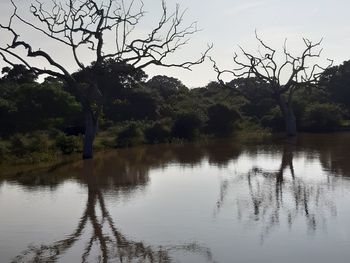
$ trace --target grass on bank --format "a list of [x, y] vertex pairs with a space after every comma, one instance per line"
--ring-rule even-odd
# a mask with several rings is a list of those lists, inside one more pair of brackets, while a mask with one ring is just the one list
[[[185, 120], [176, 126], [167, 121], [157, 122], [148, 122], [132, 121], [121, 123], [99, 132], [95, 140], [94, 145], [95, 151], [99, 151], [118, 148], [130, 147], [147, 144], [172, 143], [182, 143], [195, 141], [201, 143], [215, 137], [236, 137], [240, 140], [245, 139], [261, 138], [270, 134], [269, 130], [264, 129], [257, 125], [249, 122], [241, 122], [235, 127], [235, 131], [225, 135], [212, 134], [205, 132], [203, 127], [198, 123], [193, 123], [193, 120]], [[11, 166], [23, 166], [36, 164], [45, 167], [53, 165], [66, 160], [70, 156], [80, 156], [82, 149], [83, 135], [74, 136], [67, 135], [60, 131], [54, 129], [46, 131], [38, 131], [26, 134], [16, 134], [6, 139], [0, 139], [0, 169], [7, 169]]]

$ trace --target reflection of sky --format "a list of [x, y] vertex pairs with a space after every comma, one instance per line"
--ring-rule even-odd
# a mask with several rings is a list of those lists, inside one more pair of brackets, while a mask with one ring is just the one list
[[86, 190], [75, 183], [67, 182], [58, 187], [54, 192], [44, 188], [38, 189], [31, 189], [31, 191], [15, 184], [3, 184], [0, 189], [0, 262], [9, 262], [16, 254], [20, 254], [29, 244], [46, 243], [50, 243], [69, 234], [76, 227], [78, 220], [83, 212], [86, 201]]
[[[218, 262], [232, 262], [232, 257], [238, 262], [307, 262], [331, 262], [331, 258], [337, 258], [337, 262], [346, 262], [349, 250], [345, 248], [350, 240], [350, 233], [347, 228], [347, 221], [350, 216], [350, 211], [347, 203], [350, 199], [349, 187], [349, 182], [338, 178], [329, 178], [327, 173], [323, 171], [320, 163], [317, 159], [309, 160], [302, 153], [293, 160], [296, 178], [314, 191], [318, 189], [327, 190], [322, 192], [323, 196], [317, 210], [314, 198], [309, 201], [310, 213], [316, 213], [316, 218], [320, 224], [315, 232], [310, 232], [305, 216], [301, 214], [294, 219], [292, 229], [287, 225], [285, 210], [281, 209], [280, 213], [281, 223], [271, 231], [262, 244], [261, 236], [266, 226], [264, 220], [258, 221], [251, 221], [253, 209], [250, 203], [251, 199], [247, 187], [246, 174], [254, 165], [272, 172], [278, 170], [281, 160], [281, 154], [259, 154], [255, 157], [244, 153], [237, 160], [230, 162], [226, 168], [219, 168], [211, 165], [205, 160], [194, 168], [172, 165], [164, 169], [157, 169], [151, 172], [150, 178], [151, 182], [145, 195], [127, 204], [115, 204], [110, 207], [119, 214], [119, 226], [136, 239], [145, 238], [151, 242], [166, 244], [195, 241], [210, 248], [214, 259]], [[226, 191], [224, 204], [218, 213], [215, 202], [220, 195], [220, 188], [226, 180], [229, 184]], [[288, 208], [293, 206], [291, 194], [285, 188], [286, 196], [284, 207]], [[291, 182], [290, 171], [286, 169], [285, 180]], [[274, 179], [267, 186], [272, 187], [264, 190], [274, 190]], [[327, 206], [333, 203], [336, 205], [336, 212]], [[241, 202], [242, 210], [238, 211], [237, 202]]]
[[[231, 65], [231, 59], [234, 48], [239, 44], [249, 50], [256, 51], [257, 47], [254, 37], [254, 30], [257, 29], [261, 37], [277, 49], [282, 47], [285, 38], [289, 38], [289, 46], [292, 51], [299, 51], [302, 47], [301, 37], [305, 36], [316, 41], [324, 36], [324, 58], [334, 59], [336, 64], [350, 58], [350, 31], [348, 15], [350, 4], [349, 0], [307, 0], [284, 1], [278, 0], [222, 0], [216, 1], [188, 0], [167, 0], [170, 9], [177, 2], [184, 8], [188, 8], [186, 22], [198, 21], [200, 26], [204, 30], [193, 37], [192, 45], [183, 49], [178, 53], [181, 58], [193, 57], [194, 54], [199, 54], [200, 50], [204, 49], [207, 43], [215, 43], [215, 49], [212, 54], [224, 68]], [[168, 74], [180, 78], [187, 85], [191, 87], [199, 85], [204, 85], [210, 80], [214, 80], [215, 76], [211, 69], [210, 62], [195, 68], [193, 72], [188, 72], [175, 69], [163, 69], [151, 67], [147, 71], [150, 75], [159, 74]], [[144, 21], [146, 25], [139, 28], [140, 32], [144, 32], [148, 28], [156, 23], [156, 15], [152, 14], [159, 12], [159, 1], [145, 0], [145, 7], [151, 15]], [[57, 50], [57, 46], [44, 41], [41, 37], [26, 35], [38, 47], [42, 47], [48, 50]], [[2, 0], [0, 4], [0, 13], [1, 21], [8, 17], [9, 11], [7, 7], [9, 2]], [[71, 61], [67, 60], [69, 53], [59, 48], [58, 60], [62, 59], [66, 63], [73, 65]], [[25, 6], [30, 0], [17, 0], [18, 4]]]

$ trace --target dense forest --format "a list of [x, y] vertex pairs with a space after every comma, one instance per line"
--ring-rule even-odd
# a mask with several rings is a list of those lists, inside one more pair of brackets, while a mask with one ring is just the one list
[[[165, 76], [148, 77], [143, 70], [137, 69], [125, 64], [106, 63], [106, 72], [113, 71], [113, 67], [123, 67], [125, 74], [98, 74], [104, 81], [103, 107], [99, 114], [100, 120], [97, 137], [94, 143], [96, 149], [127, 147], [136, 145], [200, 140], [212, 137], [223, 137], [241, 134], [265, 134], [284, 131], [284, 123], [281, 111], [276, 104], [267, 83], [257, 78], [237, 78], [224, 84], [213, 81], [202, 87], [190, 89], [176, 78]], [[3, 68], [0, 83], [0, 162], [32, 162], [52, 160], [63, 154], [82, 152], [82, 140], [84, 132], [84, 120], [82, 106], [69, 91], [64, 82], [57, 78], [49, 77], [39, 83], [37, 75], [22, 65]], [[317, 86], [298, 89], [293, 97], [293, 105], [296, 117], [298, 131], [317, 132], [341, 130], [349, 128], [350, 110], [350, 60], [341, 65], [328, 68], [321, 76]], [[75, 73], [77, 79], [83, 79], [88, 77], [89, 72], [80, 71]]]

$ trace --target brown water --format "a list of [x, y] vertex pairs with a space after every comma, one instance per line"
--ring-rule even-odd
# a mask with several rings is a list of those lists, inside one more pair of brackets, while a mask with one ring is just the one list
[[232, 140], [220, 140], [201, 145], [164, 145], [129, 149], [99, 154], [94, 161], [81, 161], [55, 168], [51, 171], [17, 175], [0, 175], [0, 262], [240, 262], [287, 262], [350, 263], [350, 158], [350, 133], [321, 135], [302, 135], [296, 140], [270, 139], [245, 143]]

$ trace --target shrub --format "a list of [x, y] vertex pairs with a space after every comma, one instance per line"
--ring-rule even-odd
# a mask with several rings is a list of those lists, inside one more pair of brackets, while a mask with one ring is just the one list
[[281, 110], [277, 107], [276, 107], [272, 109], [261, 119], [261, 123], [263, 127], [271, 128], [274, 131], [283, 131], [285, 128], [285, 123], [282, 114]]
[[46, 131], [48, 135], [51, 139], [55, 139], [59, 136], [63, 134], [64, 133], [60, 130], [56, 128], [52, 128], [52, 127], [50, 128]]
[[78, 152], [80, 152], [82, 146], [80, 137], [76, 136], [68, 136], [64, 134], [61, 134], [57, 136], [55, 146], [64, 154], [70, 154]]
[[176, 119], [172, 128], [172, 135], [173, 137], [182, 139], [191, 140], [195, 139], [199, 134], [199, 131], [202, 125], [202, 121], [199, 117], [199, 116], [193, 113], [187, 113], [181, 115]]
[[236, 110], [228, 108], [227, 106], [219, 104], [218, 104], [211, 106], [208, 110], [208, 114], [207, 131], [210, 133], [217, 135], [227, 135], [231, 134], [234, 130], [235, 123], [239, 118], [240, 120], [240, 115]]
[[130, 147], [144, 143], [144, 136], [141, 128], [135, 123], [131, 123], [133, 124], [128, 125], [125, 129], [120, 132], [117, 137], [117, 146], [120, 147]]
[[43, 133], [39, 132], [35, 132], [30, 135], [28, 142], [28, 150], [31, 152], [48, 152], [50, 148], [50, 142], [48, 134]]
[[245, 133], [265, 134], [269, 134], [271, 132], [269, 128], [265, 128], [261, 126], [259, 122], [254, 119], [245, 118], [247, 119], [245, 119], [240, 120], [237, 124], [237, 128]]
[[8, 149], [5, 144], [4, 144], [0, 142], [0, 163], [5, 159], [8, 153]]
[[303, 115], [301, 123], [302, 128], [308, 130], [317, 131], [326, 130], [330, 130], [340, 126], [342, 118], [342, 112], [339, 106], [334, 104], [326, 103], [314, 103], [308, 106], [307, 106]]
[[165, 125], [160, 123], [156, 123], [151, 127], [145, 130], [144, 134], [147, 142], [153, 144], [157, 143], [161, 143], [168, 142], [170, 138], [171, 134], [171, 130]]
[[19, 134], [14, 134], [10, 139], [10, 153], [18, 157], [22, 157], [28, 153], [29, 151], [26, 139], [23, 135]]

